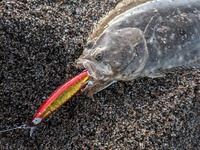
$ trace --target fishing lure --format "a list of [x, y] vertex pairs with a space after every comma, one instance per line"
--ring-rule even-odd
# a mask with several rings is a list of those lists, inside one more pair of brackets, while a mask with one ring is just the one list
[[90, 77], [87, 71], [84, 71], [59, 87], [44, 101], [37, 111], [30, 124], [28, 125], [22, 125], [18, 127], [1, 131], [0, 132], [4, 132], [16, 129], [25, 129], [30, 128], [30, 136], [31, 136], [37, 125], [54, 112], [71, 98], [79, 91], [86, 86], [88, 81]]

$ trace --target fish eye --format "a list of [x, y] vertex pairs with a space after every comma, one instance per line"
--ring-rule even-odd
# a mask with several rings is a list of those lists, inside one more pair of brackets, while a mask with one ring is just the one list
[[93, 41], [88, 41], [86, 45], [88, 49], [89, 48], [92, 48], [93, 44]]
[[95, 55], [95, 58], [97, 61], [101, 61], [103, 57], [103, 54], [102, 53], [98, 53]]

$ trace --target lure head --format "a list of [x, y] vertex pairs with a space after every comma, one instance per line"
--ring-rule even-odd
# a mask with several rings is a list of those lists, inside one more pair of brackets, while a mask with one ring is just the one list
[[42, 118], [33, 118], [32, 122], [31, 123], [35, 126], [37, 126], [42, 120]]
[[120, 30], [115, 31], [111, 30], [105, 30], [101, 36], [97, 38], [92, 41], [88, 42], [88, 47], [84, 50], [82, 55], [80, 57], [76, 62], [78, 67], [83, 67], [88, 70], [90, 76], [92, 77], [90, 81], [85, 90], [88, 95], [91, 95], [105, 88], [114, 82], [121, 80], [127, 81], [135, 78], [139, 75], [143, 68], [148, 57], [148, 52], [145, 39], [140, 29], [134, 28], [125, 28]]
[[42, 123], [40, 122], [44, 119], [38, 117], [37, 115], [39, 114], [37, 114], [33, 117], [32, 122], [31, 120], [29, 127], [30, 125], [30, 137], [31, 137], [36, 128], [39, 123]]
[[33, 117], [32, 121], [30, 123], [30, 137], [31, 137], [37, 126], [42, 120], [42, 118], [37, 118], [36, 116], [34, 117]]

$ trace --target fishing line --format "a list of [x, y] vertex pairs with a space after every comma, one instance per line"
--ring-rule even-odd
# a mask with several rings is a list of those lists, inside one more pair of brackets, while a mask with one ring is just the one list
[[34, 126], [32, 127], [25, 124], [14, 128], [13, 128], [2, 130], [1, 129], [0, 133], [2, 133], [14, 130], [19, 129], [30, 129], [30, 135], [31, 137], [36, 127]]

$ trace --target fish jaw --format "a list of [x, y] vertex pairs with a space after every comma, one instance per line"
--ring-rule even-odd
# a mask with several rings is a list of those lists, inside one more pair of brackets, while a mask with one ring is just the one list
[[103, 63], [101, 64], [96, 63], [93, 61], [87, 59], [81, 58], [80, 57], [77, 61], [77, 67], [79, 68], [83, 68], [87, 70], [90, 77], [91, 76], [93, 79], [98, 80], [106, 80], [108, 76], [112, 76], [113, 74], [113, 72], [110, 66], [111, 65], [104, 65]]
[[92, 95], [106, 88], [112, 84], [116, 82], [116, 81], [113, 80], [112, 75], [113, 77], [113, 72], [111, 67], [109, 66], [111, 65], [100, 65], [96, 63], [93, 61], [86, 59], [80, 57], [76, 62], [78, 68], [86, 69], [88, 72], [88, 76], [89, 74], [90, 78], [85, 87], [82, 91], [83, 93], [89, 97], [92, 97]]
[[93, 95], [100, 91], [104, 90], [105, 89], [114, 83], [118, 81], [105, 80], [107, 81], [103, 80], [91, 80], [93, 79], [89, 80], [86, 86], [82, 91], [83, 93], [89, 97], [93, 97]]

